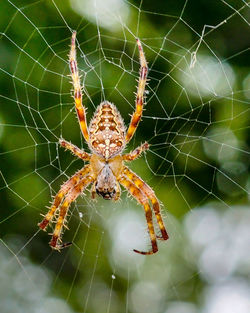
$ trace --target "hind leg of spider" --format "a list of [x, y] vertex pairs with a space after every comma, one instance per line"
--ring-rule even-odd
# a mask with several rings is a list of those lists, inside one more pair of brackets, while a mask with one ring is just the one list
[[153, 224], [152, 213], [148, 200], [145, 194], [142, 193], [140, 189], [136, 187], [134, 183], [130, 181], [125, 177], [121, 177], [118, 181], [120, 182], [120, 184], [124, 186], [139, 203], [144, 207], [146, 219], [152, 247], [152, 250], [146, 252], [137, 250], [134, 249], [133, 251], [140, 254], [145, 255], [151, 255], [157, 252], [158, 250], [157, 242], [156, 241], [156, 237]]
[[80, 81], [80, 76], [78, 70], [77, 62], [76, 57], [76, 47], [75, 43], [76, 39], [76, 33], [75, 30], [72, 34], [71, 45], [71, 47], [69, 55], [69, 63], [70, 67], [73, 86], [74, 92], [75, 108], [77, 113], [78, 119], [82, 133], [86, 141], [87, 143], [89, 139], [89, 136], [86, 118], [86, 110], [82, 103], [82, 89]]
[[143, 110], [144, 101], [145, 85], [146, 87], [147, 78], [148, 68], [146, 60], [141, 43], [139, 39], [137, 39], [137, 43], [139, 51], [140, 65], [140, 73], [137, 90], [136, 99], [136, 107], [135, 111], [132, 116], [131, 119], [129, 127], [127, 131], [126, 138], [126, 142], [129, 142], [133, 136], [138, 125], [141, 119]]
[[126, 167], [124, 167], [123, 172], [126, 177], [134, 183], [136, 187], [137, 187], [149, 198], [152, 203], [153, 208], [157, 221], [159, 227], [161, 232], [161, 236], [157, 236], [158, 239], [163, 240], [167, 240], [169, 237], [166, 230], [160, 211], [160, 207], [159, 202], [156, 197], [154, 192], [143, 180], [129, 169]]
[[91, 175], [87, 175], [76, 185], [69, 191], [59, 209], [59, 216], [57, 220], [55, 228], [50, 242], [50, 246], [54, 249], [59, 250], [64, 247], [64, 243], [58, 244], [58, 241], [62, 242], [61, 241], [62, 231], [63, 227], [66, 227], [66, 218], [70, 204], [74, 201], [76, 200], [76, 199], [89, 184], [94, 181], [94, 179]]
[[91, 156], [86, 152], [80, 149], [76, 146], [69, 142], [61, 138], [59, 141], [60, 145], [67, 150], [71, 151], [72, 153], [73, 154], [79, 158], [83, 159], [81, 160], [89, 161]]
[[64, 183], [55, 197], [53, 203], [48, 212], [45, 216], [44, 219], [37, 225], [43, 230], [45, 230], [49, 223], [53, 219], [54, 215], [60, 204], [65, 195], [87, 174], [90, 172], [90, 167], [91, 166], [87, 165], [70, 178], [69, 180]]

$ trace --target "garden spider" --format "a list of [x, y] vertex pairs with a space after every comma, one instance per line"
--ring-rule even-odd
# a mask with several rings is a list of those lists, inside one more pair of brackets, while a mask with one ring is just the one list
[[[142, 152], [149, 148], [148, 142], [143, 144], [130, 153], [122, 155], [123, 150], [134, 134], [142, 115], [143, 108], [145, 87], [148, 69], [147, 64], [140, 41], [137, 39], [140, 61], [140, 74], [137, 91], [136, 102], [136, 108], [131, 120], [128, 130], [126, 131], [123, 120], [115, 105], [107, 101], [102, 102], [97, 108], [88, 129], [86, 119], [85, 108], [82, 103], [82, 89], [77, 65], [75, 40], [77, 39], [75, 30], [72, 34], [69, 62], [74, 92], [74, 96], [75, 106], [81, 130], [92, 154], [88, 153], [61, 138], [59, 142], [61, 146], [70, 151], [79, 158], [85, 161], [89, 161], [89, 164], [85, 166], [64, 183], [55, 197], [52, 205], [42, 221], [38, 224], [41, 229], [45, 230], [48, 224], [55, 218], [56, 222], [50, 243], [51, 247], [58, 250], [68, 245], [61, 242], [62, 233], [63, 227], [66, 227], [66, 218], [70, 204], [79, 196], [88, 185], [92, 184], [91, 192], [93, 200], [97, 194], [105, 199], [119, 200], [120, 194], [120, 184], [124, 186], [139, 203], [144, 207], [152, 248], [151, 250], [146, 252], [135, 250], [132, 251], [145, 255], [149, 255], [158, 252], [157, 239], [167, 240], [168, 236], [162, 218], [160, 211], [160, 206], [153, 190], [139, 177], [124, 165], [124, 161], [132, 161], [140, 156]], [[161, 236], [156, 236], [153, 224], [152, 211], [149, 203], [149, 199], [151, 201], [154, 213], [161, 232]]]

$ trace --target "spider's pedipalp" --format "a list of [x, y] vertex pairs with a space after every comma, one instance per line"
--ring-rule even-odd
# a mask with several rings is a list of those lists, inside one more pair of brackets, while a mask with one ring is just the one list
[[133, 251], [140, 254], [144, 255], [148, 255], [156, 253], [158, 250], [157, 242], [156, 241], [156, 237], [153, 224], [152, 212], [147, 198], [142, 192], [139, 188], [137, 188], [133, 182], [129, 181], [126, 177], [123, 176], [117, 180], [123, 185], [131, 194], [144, 208], [149, 233], [152, 247], [152, 250], [146, 252], [137, 250], [134, 249]]
[[129, 169], [126, 167], [124, 167], [123, 172], [124, 175], [130, 180], [149, 198], [152, 203], [153, 208], [162, 236], [162, 237], [157, 236], [158, 239], [167, 240], [169, 237], [166, 230], [160, 211], [160, 207], [158, 199], [156, 197], [154, 192], [151, 187], [150, 187], [138, 176]]
[[96, 187], [94, 182], [91, 187], [91, 190], [90, 191], [92, 200], [96, 200]]
[[137, 39], [137, 43], [139, 51], [140, 65], [140, 73], [137, 90], [136, 97], [136, 107], [135, 111], [132, 116], [131, 119], [129, 127], [127, 131], [126, 138], [126, 142], [129, 142], [133, 136], [140, 121], [142, 116], [144, 100], [145, 88], [147, 81], [148, 68], [146, 60], [141, 43], [139, 39]]
[[118, 182], [116, 182], [116, 192], [115, 196], [113, 200], [116, 201], [120, 199], [121, 191], [121, 190], [120, 186]]

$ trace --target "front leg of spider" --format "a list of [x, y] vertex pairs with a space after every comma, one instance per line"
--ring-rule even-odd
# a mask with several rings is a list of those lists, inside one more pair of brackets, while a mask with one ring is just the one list
[[[64, 148], [80, 159], [89, 163], [82, 168], [64, 183], [55, 197], [52, 205], [42, 221], [38, 224], [41, 229], [45, 230], [50, 223], [55, 221], [55, 225], [50, 242], [50, 246], [54, 249], [59, 250], [71, 245], [71, 243], [62, 243], [63, 228], [67, 228], [66, 223], [69, 207], [86, 188], [92, 184], [91, 193], [93, 199], [98, 195], [104, 199], [117, 201], [120, 197], [120, 183], [144, 208], [152, 249], [146, 252], [134, 250], [134, 252], [144, 255], [155, 254], [158, 250], [157, 239], [167, 240], [168, 236], [161, 216], [159, 203], [153, 191], [142, 179], [132, 172], [124, 165], [124, 161], [132, 161], [141, 155], [141, 153], [149, 148], [148, 142], [143, 144], [130, 153], [122, 155], [123, 150], [134, 134], [142, 115], [144, 100], [144, 95], [148, 69], [147, 64], [140, 41], [137, 39], [138, 46], [140, 57], [140, 75], [138, 83], [136, 101], [136, 108], [126, 133], [123, 120], [118, 110], [115, 105], [107, 101], [102, 102], [97, 108], [88, 128], [85, 114], [86, 110], [82, 102], [82, 85], [81, 87], [76, 57], [76, 32], [72, 32], [71, 47], [69, 57], [69, 63], [73, 87], [73, 94], [77, 116], [82, 134], [92, 152], [90, 154], [80, 149], [64, 139], [60, 139], [59, 143]], [[161, 236], [156, 236], [153, 224], [153, 213], [154, 212], [158, 226], [161, 232]]]

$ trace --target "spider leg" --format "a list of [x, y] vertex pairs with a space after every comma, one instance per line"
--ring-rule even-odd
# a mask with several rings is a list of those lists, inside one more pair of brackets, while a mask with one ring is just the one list
[[160, 207], [159, 202], [155, 195], [154, 191], [138, 176], [126, 167], [124, 167], [123, 172], [124, 175], [135, 184], [135, 186], [139, 188], [150, 200], [152, 202], [153, 208], [161, 233], [162, 237], [157, 236], [158, 239], [167, 240], [169, 237], [166, 230], [160, 211]]
[[131, 119], [129, 127], [127, 131], [126, 138], [126, 142], [129, 142], [134, 134], [135, 131], [142, 116], [144, 100], [144, 96], [146, 83], [147, 79], [148, 68], [146, 60], [141, 43], [139, 39], [137, 39], [137, 43], [139, 51], [140, 65], [140, 73], [137, 90], [136, 101], [136, 107], [135, 111], [132, 116]]
[[146, 141], [145, 143], [138, 147], [134, 150], [127, 154], [124, 154], [122, 157], [124, 161], [132, 161], [139, 157], [141, 154], [143, 152], [149, 149], [149, 145]]
[[76, 146], [69, 142], [63, 139], [60, 139], [59, 142], [62, 147], [66, 149], [71, 151], [75, 156], [84, 160], [89, 161], [91, 156], [86, 152], [80, 149]]
[[152, 250], [147, 252], [135, 250], [135, 248], [133, 251], [140, 254], [145, 255], [150, 255], [156, 253], [158, 250], [157, 242], [156, 241], [156, 237], [153, 224], [152, 213], [148, 200], [145, 194], [143, 194], [141, 190], [135, 186], [135, 184], [127, 179], [126, 177], [122, 176], [118, 181], [124, 186], [139, 203], [143, 205], [147, 222], [149, 234], [151, 240]]
[[43, 219], [38, 225], [41, 229], [45, 230], [50, 221], [52, 220], [56, 211], [65, 195], [87, 174], [90, 172], [90, 167], [91, 166], [87, 165], [84, 167], [70, 178], [69, 180], [64, 183], [55, 197], [52, 205], [50, 209]]
[[54, 231], [50, 242], [50, 246], [54, 249], [59, 250], [62, 248], [63, 244], [62, 245], [58, 245], [58, 240], [59, 242], [62, 232], [62, 230], [63, 226], [67, 226], [65, 224], [65, 220], [67, 215], [70, 204], [74, 201], [90, 183], [94, 181], [94, 177], [90, 175], [87, 175], [76, 185], [69, 191], [60, 207], [59, 217], [58, 217]]
[[82, 88], [80, 82], [80, 78], [78, 70], [77, 62], [76, 57], [76, 47], [75, 43], [76, 37], [76, 33], [75, 31], [72, 33], [71, 46], [69, 57], [69, 61], [74, 92], [75, 107], [76, 109], [79, 122], [82, 133], [86, 141], [88, 142], [89, 138], [89, 136], [86, 118], [86, 110], [82, 103]]

